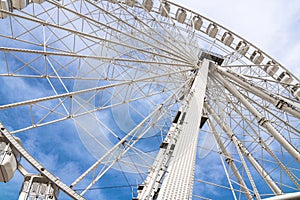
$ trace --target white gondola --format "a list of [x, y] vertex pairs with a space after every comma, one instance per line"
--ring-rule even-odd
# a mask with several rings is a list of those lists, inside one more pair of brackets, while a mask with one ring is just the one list
[[16, 9], [20, 10], [26, 7], [27, 5], [28, 7], [29, 1], [30, 0], [12, 0], [12, 2], [13, 8], [17, 8]]
[[262, 60], [263, 62], [264, 57], [261, 53], [260, 51], [256, 50], [251, 54], [250, 59], [253, 63], [257, 65], [261, 64]]
[[37, 175], [27, 175], [24, 177], [24, 181], [20, 193], [19, 198], [18, 200], [38, 199], [49, 200], [56, 200], [57, 198], [58, 193], [58, 189], [55, 184], [51, 182], [45, 177]]
[[143, 3], [144, 8], [149, 12], [152, 10], [153, 6], [153, 0], [144, 0]]
[[161, 15], [161, 16], [166, 17], [167, 17], [170, 11], [170, 4], [166, 2], [162, 2], [160, 6], [159, 11]]
[[[12, 12], [12, 4], [11, 0], [1, 0], [1, 5], [0, 5], [1, 7], [0, 8], [4, 10], [10, 12], [8, 11]], [[6, 18], [7, 16], [7, 14], [2, 12], [0, 12], [0, 18]]]
[[131, 7], [133, 7], [137, 2], [137, 0], [126, 0], [125, 3], [127, 5]]
[[30, 3], [34, 3], [41, 4], [46, 0], [30, 0]]
[[206, 31], [206, 32], [210, 37], [215, 38], [218, 32], [218, 28], [215, 24], [211, 23], [211, 25], [210, 23]]
[[198, 16], [194, 16], [191, 23], [191, 26], [195, 28], [194, 29], [199, 31], [201, 29], [203, 22], [203, 20]]
[[181, 8], [180, 7], [177, 11], [175, 16], [176, 20], [180, 23], [184, 23], [186, 19], [187, 15], [186, 11]]
[[114, 4], [118, 2], [118, 0], [107, 0], [108, 2], [113, 3], [114, 3]]
[[[2, 135], [0, 135], [0, 178], [0, 182], [7, 182], [13, 177], [18, 165], [17, 158], [19, 158], [19, 153], [11, 148], [10, 144], [8, 143]], [[16, 138], [19, 143], [21, 144], [20, 139]]]
[[297, 84], [292, 88], [292, 92], [295, 97], [299, 99], [300, 99], [300, 84], [299, 83]]
[[286, 84], [290, 84], [293, 80], [293, 79], [287, 72], [283, 72], [278, 76], [277, 80], [281, 82]]
[[272, 76], [278, 71], [279, 67], [274, 61], [268, 61], [264, 69], [267, 73], [268, 74], [271, 76]]
[[230, 46], [233, 42], [234, 38], [231, 33], [227, 32], [225, 32], [222, 37], [221, 40], [221, 42], [227, 46]]
[[245, 41], [241, 41], [237, 44], [236, 48], [236, 52], [237, 50], [239, 54], [244, 55], [248, 52], [249, 48], [249, 46]]

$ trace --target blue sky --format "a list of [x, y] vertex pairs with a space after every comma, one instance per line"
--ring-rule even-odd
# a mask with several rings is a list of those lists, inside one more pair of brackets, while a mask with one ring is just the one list
[[[290, 0], [288, 4], [285, 0], [247, 1], [232, 0], [224, 1], [220, 0], [200, 1], [191, 1], [175, 0], [180, 4], [184, 5], [223, 25], [256, 45], [273, 57], [292, 72], [300, 76], [300, 70], [299, 63], [300, 41], [299, 37], [300, 31], [300, 5], [298, 0]], [[25, 132], [19, 136], [24, 141], [23, 145], [36, 158], [65, 182], [69, 184], [87, 168], [96, 161], [81, 143], [76, 131], [76, 127], [71, 119], [65, 123], [58, 123], [50, 128], [42, 128]], [[11, 91], [23, 91], [22, 98], [29, 98], [45, 95], [40, 93], [40, 87], [45, 85], [31, 82], [17, 81], [11, 78], [0, 78], [0, 85], [2, 85], [0, 92], [1, 99], [0, 104], [16, 101], [20, 97], [19, 93]], [[131, 199], [131, 190], [129, 187], [119, 188], [96, 189], [86, 195], [88, 199]], [[125, 186], [129, 183], [135, 185], [140, 178], [139, 175], [131, 175], [128, 181], [119, 171], [112, 169], [95, 188], [103, 188], [113, 185]], [[22, 180], [20, 174], [16, 173], [15, 177], [7, 184], [0, 183], [0, 199], [17, 199]], [[13, 126], [17, 127], [23, 125], [23, 120], [14, 121], [15, 117], [23, 114], [16, 110], [6, 112], [0, 112], [0, 121], [4, 122], [10, 130], [14, 130]], [[212, 167], [217, 176], [219, 170], [223, 170], [220, 162]], [[60, 197], [61, 200], [70, 199], [63, 193]], [[215, 157], [207, 157], [205, 162], [209, 162]], [[51, 89], [48, 87], [42, 89], [44, 92]], [[215, 194], [219, 191], [212, 190], [207, 190]], [[6, 41], [0, 41], [0, 46], [4, 45]], [[226, 197], [230, 198], [231, 194], [226, 192]], [[112, 115], [108, 111], [107, 116]], [[4, 62], [0, 60], [2, 66]], [[26, 109], [20, 112], [26, 112]], [[224, 198], [223, 193], [221, 198]], [[225, 177], [218, 177], [221, 179]]]

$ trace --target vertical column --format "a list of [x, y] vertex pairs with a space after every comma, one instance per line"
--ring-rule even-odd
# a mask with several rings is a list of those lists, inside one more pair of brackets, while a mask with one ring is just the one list
[[161, 199], [165, 200], [168, 199], [173, 200], [178, 199], [182, 200], [191, 198], [192, 194], [194, 177], [194, 169], [195, 165], [197, 144], [198, 138], [198, 134], [205, 94], [207, 82], [208, 71], [209, 65], [214, 64], [205, 59], [200, 67], [190, 92], [190, 98], [187, 103], [186, 108], [183, 112], [185, 116], [182, 120], [182, 124], [179, 131], [178, 137], [175, 148], [168, 166], [166, 174], [162, 182], [161, 188], [159, 193], [157, 199]]

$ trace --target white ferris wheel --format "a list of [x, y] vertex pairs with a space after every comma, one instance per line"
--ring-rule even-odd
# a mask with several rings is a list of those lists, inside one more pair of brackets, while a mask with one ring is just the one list
[[1, 0], [0, 11], [0, 122], [0, 198], [25, 200], [34, 199], [46, 200], [55, 199], [131, 199], [135, 200], [156, 199], [266, 199], [300, 199], [300, 100], [300, 80], [272, 57], [247, 40], [219, 24], [194, 11], [170, 1], [150, 0]]

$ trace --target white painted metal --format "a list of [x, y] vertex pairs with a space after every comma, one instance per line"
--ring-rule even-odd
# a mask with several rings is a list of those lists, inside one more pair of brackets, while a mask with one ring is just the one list
[[292, 89], [293, 95], [299, 99], [300, 99], [300, 84], [296, 84]]
[[232, 195], [234, 200], [238, 200], [236, 196], [237, 196], [234, 191], [233, 184], [230, 178], [230, 176], [229, 171], [225, 165], [225, 163], [224, 159], [221, 158], [221, 155], [219, 155], [222, 165], [223, 168], [226, 175], [227, 181], [229, 185], [230, 191], [231, 189]]
[[232, 80], [233, 80], [244, 87], [246, 89], [257, 95], [262, 98], [270, 102], [278, 108], [290, 113], [291, 114], [295, 117], [299, 119], [300, 119], [300, 113], [296, 108], [295, 110], [296, 106], [293, 102], [289, 102], [281, 97], [273, 94], [269, 94], [265, 92], [262, 88], [254, 87], [249, 82], [246, 78], [239, 74], [237, 74], [229, 70], [225, 70], [225, 69], [217, 65], [217, 69], [219, 73], [226, 76]]
[[41, 4], [46, 0], [31, 0], [31, 3], [34, 3]]
[[[285, 165], [283, 163], [280, 159], [276, 154], [276, 152], [274, 152], [264, 140], [260, 138], [259, 133], [252, 134], [259, 138], [259, 142], [258, 143], [262, 148], [266, 150], [266, 152], [270, 154], [278, 164], [286, 173], [292, 182], [300, 189], [300, 186], [297, 180], [295, 179], [297, 179], [289, 168]], [[245, 118], [247, 117], [242, 115], [245, 115], [235, 107], [237, 106], [233, 106], [235, 111], [242, 117], [240, 118]], [[250, 124], [250, 122], [246, 120], [245, 119], [246, 124], [250, 127], [252, 126], [253, 128], [253, 124]]]
[[153, 7], [153, 3], [154, 5], [153, 0], [143, 0], [143, 5], [145, 9], [149, 12], [150, 12]]
[[[9, 0], [1, 0], [0, 3], [0, 8], [6, 11], [10, 11], [12, 10], [11, 5], [11, 1]], [[0, 12], [0, 18], [6, 18], [7, 16], [7, 14], [2, 12]]]
[[212, 23], [211, 22], [207, 28], [206, 32], [210, 37], [215, 38], [218, 32], [218, 28], [217, 25], [216, 25]]
[[[253, 198], [248, 188], [247, 187], [243, 178], [239, 172], [238, 168], [237, 168], [231, 155], [230, 155], [221, 139], [219, 133], [217, 133], [215, 126], [211, 121], [209, 118], [209, 125], [211, 129], [215, 139], [224, 157], [226, 162], [230, 167], [232, 171], [236, 177], [238, 181], [241, 186], [241, 189], [244, 191], [247, 198], [249, 200], [253, 199]], [[205, 102], [204, 107], [206, 110], [207, 105]]]
[[[128, 147], [134, 146], [134, 144], [138, 142], [143, 136], [143, 135], [147, 133], [147, 131], [149, 128], [138, 135], [136, 135], [138, 130], [142, 128], [144, 124], [148, 122], [148, 120], [157, 115], [167, 103], [171, 100], [177, 96], [174, 95], [178, 93], [176, 93], [172, 95], [167, 99], [159, 106], [152, 112], [141, 122], [132, 130], [115, 145], [112, 148], [108, 150], [106, 154], [104, 155], [98, 160], [88, 169], [79, 177], [71, 184], [71, 188], [75, 186], [81, 181], [90, 173], [94, 170], [101, 164], [102, 164], [105, 159], [113, 154], [116, 154], [115, 157], [119, 157], [109, 166], [105, 166], [106, 170], [107, 170], [112, 167], [114, 163], [125, 154], [130, 148], [126, 148], [122, 150], [119, 154], [118, 151], [121, 146], [122, 147], [125, 142], [132, 137], [137, 137], [137, 139], [133, 141], [130, 142], [133, 142], [129, 144], [130, 140], [127, 144]], [[93, 181], [89, 186], [90, 187], [99, 179], [104, 175], [104, 173], [100, 173]], [[181, 91], [183, 86], [187, 83], [185, 83], [179, 88], [178, 88], [177, 92]], [[161, 115], [154, 120], [159, 120], [159, 118], [163, 116]]]
[[166, 2], [162, 2], [160, 5], [159, 11], [160, 13], [163, 17], [167, 17], [170, 11], [170, 4]]
[[187, 15], [186, 11], [180, 8], [179, 8], [176, 13], [175, 17], [178, 22], [180, 23], [184, 23], [187, 16]]
[[222, 43], [223, 43], [227, 46], [230, 46], [233, 42], [234, 39], [231, 33], [229, 32], [225, 32], [222, 37], [221, 39]]
[[278, 71], [279, 67], [274, 61], [268, 61], [264, 69], [265, 69], [266, 72], [271, 76], [272, 76]]
[[19, 163], [18, 164], [18, 170], [23, 176], [24, 177], [29, 174], [27, 170]]
[[[89, 55], [70, 53], [54, 52], [48, 51], [46, 52], [37, 50], [33, 50], [16, 48], [8, 48], [0, 47], [0, 51], [15, 52], [20, 52], [34, 54], [38, 55], [53, 56], [58, 56], [67, 57], [96, 59], [97, 60], [112, 61], [110, 62], [116, 61], [132, 63], [143, 63], [150, 64], [165, 65], [178, 66], [187, 67], [191, 67], [192, 65], [186, 61], [178, 59], [174, 58], [178, 61], [183, 63], [172, 63], [156, 61], [142, 60], [135, 59], [117, 58], [106, 57], [100, 56]], [[123, 44], [118, 43], [118, 45], [124, 45], [125, 47], [132, 48], [136, 50], [151, 54], [154, 56], [160, 56], [164, 57], [163, 55], [157, 54], [157, 53], [144, 50], [131, 46], [127, 46]], [[164, 58], [174, 59], [173, 57], [169, 57], [167, 56]]]
[[[220, 118], [214, 111], [209, 104], [205, 103], [205, 108], [206, 106], [207, 110], [218, 124], [222, 126], [221, 128], [225, 131], [229, 138], [231, 138], [235, 146], [237, 151], [241, 153], [240, 157], [243, 163], [243, 155], [244, 156], [245, 156], [251, 164], [261, 176], [265, 181], [270, 188], [274, 193], [274, 194], [278, 195], [283, 194], [281, 190], [277, 185], [275, 181], [269, 175], [264, 169], [256, 160], [248, 150], [232, 131], [227, 123], [228, 122], [223, 122]], [[248, 171], [246, 163], [244, 163], [244, 167], [246, 171]], [[252, 182], [252, 187], [256, 188], [254, 185], [254, 180], [250, 181]], [[256, 198], [258, 198], [259, 194], [256, 190]], [[251, 175], [249, 174], [248, 176], [250, 180], [251, 179]], [[249, 173], [251, 172], [246, 172]]]
[[[0, 132], [0, 182], [7, 182], [13, 177], [18, 166], [18, 160], [20, 157], [19, 153], [13, 148], [12, 148], [10, 144]], [[21, 142], [19, 138], [15, 138], [17, 142], [21, 145]]]
[[281, 135], [272, 125], [263, 115], [259, 112], [241, 95], [237, 89], [232, 86], [229, 82], [220, 75], [218, 74], [214, 74], [234, 96], [240, 100], [240, 102], [244, 104], [247, 108], [256, 118], [259, 124], [260, 125], [264, 127], [269, 131], [270, 135], [274, 136], [274, 137], [296, 160], [300, 163], [300, 154], [298, 150]]
[[239, 54], [243, 55], [247, 55], [246, 54], [248, 51], [250, 47], [249, 46], [245, 41], [241, 41], [237, 44], [236, 49], [239, 53]]
[[18, 200], [38, 199], [43, 200], [57, 200], [58, 190], [57, 186], [45, 177], [38, 175], [25, 175], [24, 179]]
[[137, 0], [126, 0], [125, 3], [127, 5], [133, 7], [137, 2]]
[[[171, 2], [167, 2], [173, 10], [178, 10], [183, 9], [187, 14], [188, 22], [184, 16], [175, 14], [169, 11], [161, 15], [168, 16], [178, 21], [173, 21], [175, 25], [166, 23], [169, 18], [164, 18], [160, 24], [159, 20], [163, 18], [154, 14], [160, 13], [158, 4], [154, 7], [153, 0], [144, 0], [143, 5], [147, 11], [155, 11], [151, 13], [143, 12], [138, 4], [135, 8], [136, 13], [130, 13], [131, 8], [124, 6], [124, 3], [132, 7], [134, 0], [126, 0], [122, 1], [108, 0], [113, 3], [119, 2], [119, 4], [111, 5], [108, 2], [90, 1], [85, 2], [95, 10], [103, 13], [104, 18], [108, 19], [112, 18], [111, 22], [103, 23], [94, 16], [95, 13], [81, 13], [81, 9], [73, 9], [72, 6], [76, 8], [76, 1], [67, 1], [61, 2], [51, 1], [45, 2], [44, 11], [35, 13], [35, 9], [30, 9], [19, 12], [10, 13], [16, 20], [16, 24], [20, 21], [28, 21], [34, 24], [39, 25], [51, 30], [52, 34], [50, 38], [56, 38], [64, 47], [66, 40], [62, 37], [56, 34], [56, 29], [62, 32], [67, 31], [69, 36], [73, 36], [82, 39], [82, 43], [86, 42], [87, 37], [89, 42], [99, 45], [108, 45], [113, 49], [115, 44], [121, 46], [130, 50], [138, 52], [139, 55], [146, 55], [153, 58], [150, 62], [149, 60], [137, 59], [134, 60], [115, 57], [105, 57], [95, 56], [94, 59], [105, 60], [108, 62], [128, 62], [126, 67], [132, 67], [137, 70], [139, 68], [133, 65], [144, 64], [160, 66], [171, 66], [178, 67], [181, 65], [186, 69], [190, 69], [194, 64], [193, 56], [189, 56], [189, 52], [184, 52], [186, 48], [181, 48], [180, 44], [184, 42], [168, 32], [193, 31], [193, 35], [197, 37], [197, 31], [201, 31], [201, 35], [207, 33], [206, 38], [221, 45], [226, 45], [228, 49], [236, 48], [236, 53], [247, 56], [239, 56], [237, 60], [251, 58], [250, 54], [247, 54], [250, 46], [253, 49], [259, 49], [249, 42], [242, 42], [235, 46], [231, 40], [233, 37], [239, 41], [246, 41], [232, 32], [231, 37], [225, 34], [231, 32], [222, 26], [190, 10], [184, 8]], [[77, 77], [73, 75], [65, 76], [59, 73], [69, 67], [63, 66], [56, 66], [61, 70], [57, 70], [51, 62], [47, 62], [57, 74], [38, 74], [32, 75], [17, 73], [10, 69], [12, 63], [5, 56], [9, 54], [13, 56], [20, 53], [28, 57], [34, 57], [38, 55], [45, 56], [46, 60], [60, 58], [55, 61], [63, 60], [66, 57], [74, 62], [77, 58], [80, 62], [86, 58], [92, 58], [93, 56], [83, 53], [81, 54], [74, 49], [69, 47], [65, 48], [55, 47], [48, 44], [46, 39], [39, 41], [38, 39], [28, 40], [22, 38], [22, 35], [33, 35], [30, 30], [24, 29], [24, 32], [18, 37], [13, 34], [0, 33], [0, 38], [10, 38], [14, 41], [27, 44], [39, 46], [44, 43], [44, 51], [33, 50], [29, 51], [21, 48], [16, 51], [9, 51], [13, 49], [0, 47], [0, 51], [3, 52], [6, 63], [9, 70], [7, 74], [1, 74], [1, 76], [7, 76], [27, 78], [37, 78], [41, 80], [59, 79], [60, 84], [67, 88], [63, 81], [73, 79], [87, 80], [92, 79], [97, 80], [93, 77]], [[276, 65], [272, 63], [266, 64], [265, 70], [271, 76], [275, 75], [276, 81], [286, 87], [288, 91], [296, 97], [300, 98], [300, 90], [292, 84], [294, 80], [299, 80], [292, 74], [288, 73], [280, 77], [275, 73], [287, 70], [275, 61]], [[136, 31], [135, 24], [138, 27], [143, 27], [139, 33], [144, 37], [138, 39], [131, 35], [126, 28], [118, 31], [119, 36], [131, 36], [130, 39], [135, 40], [136, 44], [141, 43], [145, 44], [147, 48], [126, 44], [121, 41], [116, 41], [105, 38], [110, 35], [108, 34], [102, 37], [102, 33], [98, 34], [99, 27], [107, 33], [111, 32], [116, 34], [114, 26], [109, 26], [114, 23], [122, 25], [120, 27], [128, 27]], [[52, 96], [51, 98], [38, 99], [34, 98], [29, 101], [3, 105], [3, 110], [13, 107], [23, 106], [34, 107], [38, 104], [50, 100], [58, 99], [64, 107], [65, 102], [70, 100], [70, 104], [74, 103], [73, 96], [79, 94], [66, 91], [66, 94]], [[36, 128], [76, 117], [70, 107], [62, 117], [62, 118], [51, 121], [41, 122], [34, 121], [34, 115], [31, 113], [29, 118], [33, 119], [31, 126], [23, 129], [14, 130], [14, 134], [32, 128]], [[149, 22], [153, 23], [167, 33], [166, 35], [162, 34], [158, 34], [162, 40], [158, 40], [146, 31], [152, 30]], [[265, 60], [273, 60], [265, 53], [259, 50], [261, 56], [255, 56], [250, 60], [256, 64], [260, 64], [265, 65]], [[60, 22], [55, 22], [58, 18], [60, 11], [74, 15], [74, 21], [70, 20], [66, 22], [67, 26]], [[79, 19], [85, 21], [90, 28], [91, 32], [84, 32], [84, 28], [75, 23]], [[206, 25], [211, 24], [215, 24], [219, 30], [211, 29], [211, 31], [200, 30], [204, 21]], [[167, 69], [164, 77], [170, 76], [175, 79], [181, 76], [183, 71], [176, 73], [171, 73]], [[101, 107], [94, 110], [90, 109], [79, 114], [81, 115], [93, 113], [107, 107]], [[82, 52], [88, 50], [93, 51], [93, 44], [83, 44]], [[186, 29], [176, 29], [177, 22], [186, 24]], [[103, 3], [108, 4], [107, 8], [114, 6], [116, 10], [105, 10], [102, 5]], [[283, 102], [279, 109], [293, 110]], [[126, 85], [137, 83], [137, 79], [122, 83]], [[18, 30], [18, 26], [11, 26], [12, 33], [18, 33], [14, 29]], [[126, 11], [127, 15], [125, 19], [121, 17], [122, 13], [117, 11]], [[57, 112], [54, 108], [48, 107], [45, 109], [50, 112]], [[212, 49], [217, 48], [222, 51], [223, 50], [211, 42]], [[274, 98], [263, 96], [264, 101], [268, 99], [273, 102]], [[166, 38], [176, 38], [177, 44], [171, 41]], [[57, 85], [49, 82], [55, 92]], [[252, 86], [248, 91], [261, 90]], [[126, 21], [127, 18], [135, 22], [133, 25]], [[105, 89], [119, 87], [113, 84]], [[139, 98], [147, 99], [150, 95], [144, 95]], [[44, 1], [33, 0], [30, 2], [41, 3]], [[0, 17], [6, 17], [5, 13], [0, 12]], [[24, 61], [24, 68], [31, 63]], [[175, 29], [169, 30], [168, 25], [171, 25]], [[287, 112], [287, 118], [290, 118], [291, 112]], [[207, 91], [213, 93], [214, 89], [210, 88]], [[46, 21], [42, 16], [50, 16]], [[291, 121], [287, 121], [287, 125], [293, 125]], [[153, 77], [149, 77], [146, 81], [150, 82]], [[104, 88], [98, 88], [97, 91], [104, 91]], [[5, 3], [10, 1], [1, 0], [1, 6], [4, 1]], [[258, 97], [261, 93], [257, 91], [255, 93]], [[216, 33], [223, 33], [224, 38]], [[152, 48], [156, 48], [160, 51], [153, 51]], [[135, 14], [141, 12], [141, 17]], [[16, 1], [14, 2], [21, 3], [26, 1]], [[119, 105], [114, 103], [111, 107]], [[269, 162], [262, 157], [263, 161]], [[242, 70], [246, 65], [240, 67]], [[279, 163], [276, 159], [278, 165], [284, 165]], [[66, 189], [67, 193], [72, 191]], [[24, 6], [18, 4], [20, 8]], [[246, 68], [251, 70], [251, 66]], [[117, 79], [109, 81], [119, 81]], [[281, 90], [278, 95], [282, 95]], [[51, 179], [51, 181], [56, 181], [56, 179]], [[147, 41], [150, 38], [152, 42]], [[267, 59], [261, 59], [262, 56]], [[25, 151], [24, 155], [28, 157]], [[70, 6], [66, 6], [68, 2]], [[52, 13], [51, 17], [48, 13]], [[36, 161], [36, 166], [39, 166]], [[162, 58], [166, 59], [161, 61]]]
[[280, 81], [285, 84], [290, 84], [293, 80], [293, 78], [286, 72], [282, 72], [277, 79], [279, 81]]
[[[158, 153], [154, 162], [148, 173], [148, 175], [145, 181], [139, 186], [137, 199], [143, 200], [146, 199], [156, 199], [159, 193], [163, 177], [166, 175], [171, 158], [173, 154], [174, 148], [176, 146], [176, 142], [177, 138], [180, 133], [180, 130], [179, 121], [177, 125], [177, 123], [173, 123], [169, 131], [167, 136], [163, 142]], [[180, 119], [181, 121], [182, 119], [182, 114]], [[183, 113], [182, 109], [180, 113]]]
[[260, 53], [262, 52], [260, 52], [257, 50], [256, 50], [251, 54], [250, 59], [253, 63], [258, 65], [261, 64], [262, 60], [263, 62], [264, 56]]
[[110, 2], [110, 3], [114, 3], [114, 4], [118, 2], [117, 0], [106, 0]]
[[207, 83], [208, 69], [212, 63], [205, 59], [200, 67], [191, 90], [190, 95], [188, 102], [187, 101], [186, 115], [182, 125], [180, 134], [177, 141], [173, 154], [167, 169], [167, 173], [164, 179], [157, 199], [160, 200], [167, 200], [180, 199], [182, 200], [191, 198], [193, 189], [195, 157], [196, 155], [196, 150], [198, 135], [199, 128], [206, 88]]
[[[109, 29], [114, 32], [118, 33], [124, 37], [128, 37], [128, 38], [143, 44], [149, 47], [149, 48], [152, 47], [159, 50], [165, 51], [169, 52], [167, 53], [174, 52], [178, 57], [178, 54], [184, 57], [187, 57], [187, 59], [191, 59], [190, 55], [185, 52], [185, 49], [181, 50], [175, 45], [171, 42], [168, 43], [171, 45], [166, 46], [162, 41], [152, 36], [147, 31], [143, 31], [139, 29], [135, 26], [131, 24], [129, 24], [126, 20], [122, 20], [120, 21], [138, 32], [139, 33], [151, 39], [152, 41], [145, 40], [144, 38], [136, 37], [136, 35], [134, 35], [125, 31], [121, 31], [115, 28], [100, 21], [82, 14], [80, 14], [80, 18], [86, 19], [99, 25]], [[169, 12], [170, 8], [170, 4], [166, 2], [165, 2], [160, 5], [160, 10], [161, 15], [166, 16]], [[64, 6], [63, 8], [67, 11], [76, 15], [78, 14], [77, 12], [73, 10], [68, 7]], [[107, 15], [108, 15], [118, 20], [120, 19], [116, 16], [110, 13], [105, 11]], [[100, 6], [96, 6], [97, 9], [102, 10], [104, 9]], [[164, 29], [168, 34], [169, 30]], [[164, 48], [168, 46], [168, 51]]]
[[17, 141], [7, 130], [0, 122], [0, 131], [3, 135], [6, 140], [11, 144], [11, 146], [17, 150], [23, 158], [24, 158], [33, 166], [44, 176], [51, 182], [54, 183], [63, 191], [71, 197], [78, 200], [84, 200], [84, 198], [79, 195], [74, 191], [71, 189], [66, 185], [60, 181], [57, 177], [53, 175], [32, 157]]
[[24, 8], [29, 4], [29, 0], [12, 0], [13, 7], [19, 10], [23, 9]]
[[7, 182], [13, 177], [15, 172], [17, 168], [17, 161], [15, 156], [13, 153], [11, 147], [10, 149], [10, 144], [3, 141], [1, 141], [0, 144], [0, 182]]
[[201, 29], [203, 22], [203, 20], [198, 16], [193, 16], [193, 18], [191, 22], [191, 25], [194, 29], [199, 31]]
[[289, 193], [281, 195], [268, 198], [263, 199], [265, 200], [299, 200], [300, 198], [300, 192], [296, 192], [294, 193]]

